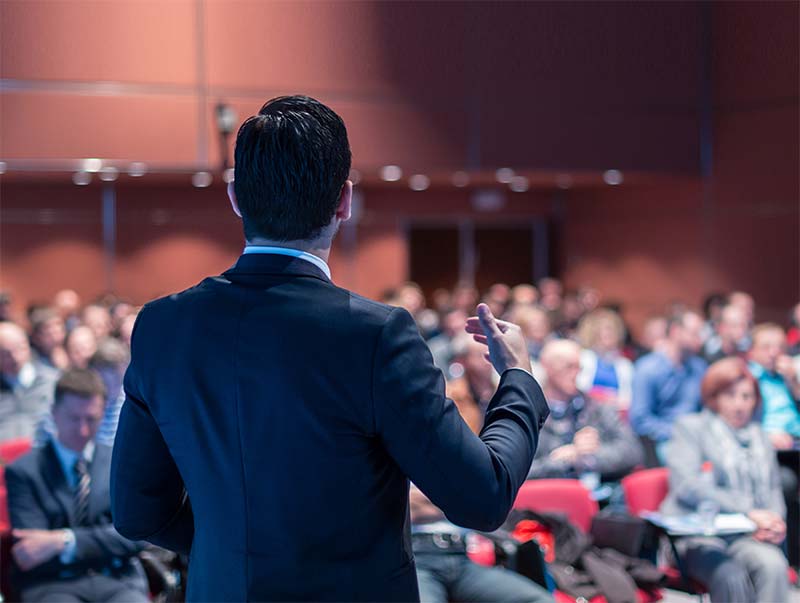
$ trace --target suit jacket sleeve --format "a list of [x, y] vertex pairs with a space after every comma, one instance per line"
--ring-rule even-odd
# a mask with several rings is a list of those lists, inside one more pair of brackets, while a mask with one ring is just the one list
[[11, 525], [14, 529], [36, 529], [47, 530], [51, 529], [49, 518], [45, 512], [35, 494], [35, 490], [26, 474], [19, 470], [13, 465], [5, 467], [5, 478], [8, 500], [8, 508]]
[[194, 531], [193, 515], [180, 473], [141, 392], [136, 360], [137, 330], [147, 310], [143, 310], [140, 314], [134, 329], [132, 345], [132, 359], [124, 379], [126, 398], [121, 412], [113, 450], [111, 470], [111, 505], [114, 524], [119, 533], [133, 540], [145, 540], [159, 546], [186, 554], [190, 552]]
[[445, 397], [445, 384], [441, 371], [436, 368], [411, 316], [404, 309], [394, 309], [388, 316], [377, 345], [373, 370], [373, 397], [375, 428], [387, 450], [403, 471], [453, 523], [469, 528], [490, 531], [500, 526], [509, 512], [519, 488], [527, 476], [536, 448], [539, 430], [549, 411], [540, 388], [533, 377], [521, 370], [504, 371], [497, 391], [487, 409], [484, 426], [479, 436], [474, 435], [461, 418], [454, 404]]

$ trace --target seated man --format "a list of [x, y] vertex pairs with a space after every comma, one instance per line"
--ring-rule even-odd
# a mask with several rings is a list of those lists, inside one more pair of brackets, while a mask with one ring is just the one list
[[54, 369], [48, 367], [34, 360], [26, 333], [22, 328], [12, 322], [1, 322], [0, 327], [0, 441], [16, 438], [29, 438], [33, 435], [35, 426], [40, 417], [49, 410], [53, 399], [53, 388], [59, 373]]
[[634, 431], [653, 445], [659, 462], [664, 463], [665, 447], [672, 434], [672, 425], [678, 417], [699, 411], [700, 405], [700, 383], [708, 364], [698, 356], [702, 345], [703, 319], [692, 311], [682, 311], [672, 316], [668, 321], [666, 337], [654, 351], [635, 362], [632, 401], [629, 413], [630, 422]]
[[796, 440], [800, 439], [800, 411], [797, 404], [800, 399], [800, 379], [791, 359], [786, 353], [786, 337], [782, 327], [773, 323], [765, 323], [755, 327], [752, 334], [752, 348], [749, 354], [750, 370], [757, 380], [763, 402], [763, 427], [775, 448], [779, 450], [792, 448]]
[[643, 460], [641, 446], [628, 426], [621, 420], [615, 406], [591, 401], [585, 398], [577, 387], [577, 379], [580, 369], [581, 347], [571, 340], [556, 340], [547, 343], [541, 353], [540, 360], [547, 377], [544, 386], [544, 393], [550, 407], [550, 414], [540, 433], [539, 443], [528, 478], [574, 478], [585, 472], [598, 472], [602, 480], [614, 480], [622, 477]]
[[5, 468], [9, 510], [15, 543], [12, 548], [12, 555], [17, 567], [16, 582], [23, 601], [148, 601], [148, 589], [142, 568], [135, 556], [142, 548], [140, 544], [129, 541], [117, 533], [111, 522], [109, 486], [111, 447], [93, 441], [105, 407], [105, 389], [99, 376], [90, 370], [70, 369], [57, 381], [52, 413], [56, 432], [44, 447], [36, 448]]

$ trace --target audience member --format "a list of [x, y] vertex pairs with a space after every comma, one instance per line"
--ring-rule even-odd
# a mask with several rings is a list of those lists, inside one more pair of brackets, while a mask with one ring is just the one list
[[757, 526], [754, 535], [722, 537], [689, 537], [678, 540], [677, 547], [689, 575], [707, 585], [712, 602], [749, 601], [788, 601], [787, 561], [779, 547], [786, 535], [785, 510], [776, 457], [768, 439], [753, 416], [760, 399], [757, 385], [745, 362], [738, 358], [726, 358], [710, 366], [702, 382], [702, 396], [705, 407], [700, 413], [683, 416], [676, 421], [666, 457], [670, 472], [670, 491], [661, 508], [666, 515], [696, 511], [704, 501], [725, 513], [745, 513]]
[[69, 362], [64, 345], [66, 334], [64, 322], [60, 315], [50, 308], [41, 308], [32, 313], [30, 317], [31, 327], [31, 343], [37, 361], [46, 366], [60, 371], [66, 369]]
[[38, 419], [49, 410], [53, 400], [53, 389], [59, 372], [43, 365], [33, 359], [27, 336], [22, 328], [12, 322], [2, 322], [0, 326], [0, 441], [16, 438], [31, 437]]
[[538, 289], [540, 296], [540, 304], [549, 311], [554, 311], [559, 310], [562, 302], [563, 286], [559, 280], [551, 277], [541, 278], [538, 284]]
[[702, 345], [701, 334], [703, 322], [699, 314], [689, 311], [674, 316], [668, 323], [667, 336], [657, 349], [636, 362], [633, 383], [633, 396], [629, 414], [631, 424], [636, 433], [654, 444], [656, 457], [664, 463], [664, 446], [671, 436], [672, 426], [676, 418], [685, 414], [695, 412], [700, 405], [700, 383], [707, 366], [706, 362], [697, 356]]
[[37, 448], [20, 458], [5, 469], [10, 517], [15, 540], [11, 553], [19, 572], [17, 576], [22, 601], [148, 601], [148, 589], [142, 568], [135, 556], [143, 547], [120, 536], [112, 526], [109, 491], [111, 447], [93, 441], [103, 412], [105, 391], [101, 379], [90, 370], [67, 370], [57, 383], [53, 408], [57, 436], [44, 447]]
[[69, 362], [70, 368], [87, 368], [91, 358], [97, 350], [97, 340], [94, 331], [87, 326], [79, 325], [74, 328], [67, 336], [65, 342], [65, 347]]
[[81, 301], [78, 293], [70, 289], [64, 289], [56, 293], [54, 297], [52, 306], [61, 317], [68, 331], [71, 331], [74, 327], [78, 325], [80, 321], [79, 316]]
[[467, 284], [459, 284], [455, 288], [451, 297], [451, 306], [454, 308], [460, 309], [468, 315], [473, 315], [479, 299], [479, 293], [475, 287]]
[[[108, 338], [100, 342], [96, 352], [90, 361], [89, 368], [99, 375], [105, 387], [106, 395], [103, 417], [98, 427], [96, 435], [96, 442], [108, 446], [113, 446], [115, 435], [119, 421], [119, 417], [125, 396], [122, 384], [125, 371], [130, 361], [130, 352], [128, 346], [112, 338]], [[37, 425], [33, 441], [35, 447], [45, 446], [55, 434], [56, 427], [52, 413], [48, 412], [42, 417]]]
[[658, 349], [666, 339], [667, 326], [668, 320], [662, 316], [652, 316], [645, 321], [642, 330], [641, 335], [638, 341], [637, 358], [639, 358]]
[[427, 341], [433, 357], [434, 364], [443, 371], [445, 377], [450, 377], [449, 369], [455, 355], [455, 350], [453, 344], [457, 337], [462, 334], [467, 318], [467, 314], [461, 310], [453, 308], [444, 312], [440, 322], [441, 332]]
[[731, 356], [740, 356], [746, 353], [749, 342], [748, 334], [749, 326], [747, 316], [741, 306], [729, 304], [722, 309], [716, 322], [716, 329], [706, 341], [703, 351], [703, 356], [708, 363], [712, 363], [723, 358]]
[[617, 409], [627, 409], [630, 405], [632, 395], [633, 363], [623, 356], [621, 350], [626, 331], [623, 321], [617, 313], [607, 309], [597, 309], [583, 317], [578, 326], [578, 339], [584, 348], [581, 353], [581, 371], [578, 376], [578, 386], [589, 397], [600, 402], [612, 403]]
[[537, 362], [544, 346], [551, 338], [552, 332], [549, 315], [545, 310], [538, 306], [526, 305], [515, 305], [510, 312], [508, 320], [520, 326], [527, 343], [529, 353], [533, 362]]
[[788, 353], [793, 356], [800, 356], [800, 303], [799, 303], [793, 307], [790, 319], [790, 327], [787, 333], [787, 339]]
[[733, 291], [728, 297], [728, 301], [729, 305], [738, 306], [743, 312], [747, 321], [748, 329], [752, 327], [754, 323], [755, 307], [755, 302], [753, 297], [748, 293], [741, 291]]
[[782, 328], [774, 323], [765, 323], [754, 327], [752, 334], [752, 348], [749, 353], [750, 369], [758, 381], [761, 397], [763, 401], [763, 426], [775, 448], [780, 449], [793, 448], [796, 439], [800, 438], [800, 412], [797, 407], [797, 403], [800, 398], [800, 382], [793, 362], [786, 352], [786, 338]]
[[108, 337], [112, 334], [112, 323], [110, 311], [105, 306], [98, 304], [91, 304], [86, 306], [81, 314], [81, 320], [82, 324], [90, 328], [94, 334], [96, 340], [100, 341]]
[[455, 368], [452, 380], [463, 380], [464, 386], [468, 391], [471, 398], [483, 414], [496, 390], [497, 384], [492, 366], [485, 358], [486, 347], [474, 341], [472, 337], [463, 334], [455, 341], [454, 346], [456, 350], [454, 360]]
[[713, 293], [704, 298], [702, 309], [706, 321], [703, 331], [703, 339], [708, 340], [716, 331], [721, 315], [722, 310], [725, 306], [729, 305], [727, 296], [720, 293]]
[[553, 598], [547, 590], [520, 574], [500, 567], [485, 567], [472, 562], [466, 555], [466, 532], [448, 521], [440, 509], [433, 504], [420, 490], [412, 486], [409, 495], [412, 536], [412, 548], [414, 553], [421, 603], [444, 603], [448, 601], [491, 602], [501, 601], [516, 602], [552, 602]]
[[119, 336], [121, 326], [125, 319], [132, 314], [136, 314], [136, 310], [134, 306], [128, 302], [119, 300], [110, 307], [110, 313], [112, 325], [112, 334], [115, 336]]
[[513, 287], [510, 292], [510, 298], [509, 303], [512, 308], [520, 306], [528, 306], [536, 304], [539, 300], [539, 292], [533, 285], [527, 284], [520, 284]]
[[574, 478], [585, 472], [598, 472], [603, 480], [619, 479], [642, 461], [641, 447], [629, 427], [620, 420], [617, 409], [610, 405], [597, 403], [584, 397], [576, 384], [580, 368], [581, 347], [576, 343], [568, 340], [555, 340], [547, 344], [542, 352], [540, 359], [547, 376], [543, 389], [551, 412], [542, 429], [536, 454], [528, 478]]
[[121, 321], [119, 329], [119, 339], [130, 349], [133, 328], [138, 314], [138, 309], [135, 309], [133, 313], [127, 316]]

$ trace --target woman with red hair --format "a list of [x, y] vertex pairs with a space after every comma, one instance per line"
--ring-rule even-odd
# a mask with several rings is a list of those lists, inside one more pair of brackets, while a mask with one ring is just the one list
[[724, 513], [743, 513], [757, 525], [753, 534], [722, 537], [689, 537], [678, 540], [677, 548], [691, 577], [705, 584], [713, 602], [788, 601], [787, 561], [780, 547], [786, 535], [785, 508], [776, 456], [768, 438], [753, 416], [761, 401], [757, 383], [744, 361], [738, 358], [726, 358], [711, 365], [702, 381], [701, 390], [704, 407], [700, 413], [683, 416], [675, 424], [672, 438], [667, 449], [667, 463], [670, 469], [670, 491], [661, 508], [664, 514], [683, 514], [696, 511], [702, 503], [710, 504]]

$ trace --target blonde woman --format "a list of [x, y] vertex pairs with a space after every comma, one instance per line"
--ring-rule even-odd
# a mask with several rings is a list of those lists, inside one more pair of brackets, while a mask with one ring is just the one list
[[601, 402], [613, 403], [621, 410], [626, 410], [630, 405], [632, 394], [633, 364], [621, 354], [621, 350], [625, 335], [625, 326], [619, 315], [614, 311], [602, 308], [593, 311], [582, 318], [578, 326], [578, 339], [584, 349], [581, 354], [581, 371], [578, 377], [578, 385], [582, 391], [587, 392], [588, 396]]

